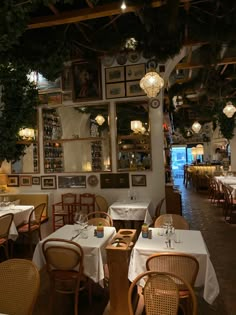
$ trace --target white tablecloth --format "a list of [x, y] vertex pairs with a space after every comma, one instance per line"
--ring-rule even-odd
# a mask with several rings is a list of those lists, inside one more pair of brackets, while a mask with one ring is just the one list
[[[104, 227], [104, 238], [98, 238], [94, 236], [94, 230], [97, 228], [94, 226], [88, 226], [88, 238], [84, 239], [79, 236], [72, 241], [77, 242], [83, 249], [84, 253], [84, 273], [95, 282], [97, 283], [104, 279], [104, 270], [103, 266], [106, 262], [106, 251], [105, 249], [108, 243], [109, 243], [116, 233], [115, 227]], [[45, 264], [45, 259], [42, 250], [42, 244], [46, 239], [51, 238], [57, 238], [69, 240], [75, 235], [75, 233], [73, 225], [66, 225], [51, 234], [46, 238], [40, 241], [37, 245], [35, 249], [33, 257], [33, 261], [40, 270]]]
[[196, 257], [199, 263], [199, 272], [195, 283], [195, 287], [204, 286], [204, 290], [203, 295], [204, 299], [211, 305], [219, 293], [219, 286], [215, 272], [214, 268], [210, 260], [209, 254], [202, 236], [200, 231], [184, 230], [177, 230], [177, 233], [180, 233], [181, 241], [180, 243], [174, 243], [174, 249], [166, 249], [165, 238], [166, 237], [158, 235], [160, 230], [157, 228], [152, 228], [152, 239], [148, 239], [144, 238], [140, 235], [132, 251], [130, 261], [128, 277], [130, 281], [134, 280], [136, 276], [146, 271], [146, 261], [149, 256], [155, 253], [168, 251], [173, 252], [179, 252], [186, 253], [192, 255]]
[[34, 207], [33, 205], [18, 205], [11, 208], [10, 206], [9, 209], [0, 208], [0, 216], [2, 216], [9, 213], [13, 213], [14, 215], [13, 221], [9, 232], [9, 239], [12, 239], [14, 242], [17, 238], [18, 237], [18, 233], [16, 227], [25, 221], [28, 221], [31, 210], [35, 208]]
[[148, 224], [152, 224], [152, 218], [154, 215], [154, 208], [152, 202], [147, 200], [142, 201], [140, 200], [126, 200], [122, 201], [117, 201], [115, 202], [109, 207], [108, 212], [111, 216], [113, 220], [132, 220], [143, 221]]

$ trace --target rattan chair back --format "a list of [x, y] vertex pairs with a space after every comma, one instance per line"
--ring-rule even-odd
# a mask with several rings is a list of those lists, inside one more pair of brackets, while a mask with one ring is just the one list
[[77, 315], [78, 313], [78, 301], [80, 289], [80, 285], [83, 275], [83, 261], [84, 257], [83, 250], [79, 244], [72, 241], [54, 238], [43, 241], [42, 248], [46, 263], [46, 267], [50, 277], [51, 291], [51, 308], [53, 304], [55, 292], [59, 292], [65, 294], [74, 294], [74, 314]]
[[174, 280], [170, 276], [166, 274], [153, 271], [148, 271], [143, 273], [136, 277], [129, 288], [128, 295], [128, 301], [129, 315], [135, 315], [135, 310], [133, 304], [133, 295], [136, 290], [136, 286], [140, 280], [145, 280], [145, 284], [143, 290], [144, 306], [146, 315], [177, 315], [179, 303], [179, 295], [178, 288]]
[[107, 212], [108, 210], [108, 203], [106, 199], [102, 196], [100, 195], [96, 195], [95, 198], [95, 202], [98, 209], [98, 211]]
[[[184, 279], [193, 287], [199, 270], [199, 265], [198, 261], [194, 256], [182, 253], [170, 253], [164, 252], [166, 253], [159, 253], [149, 256], [146, 262], [146, 269], [151, 271], [168, 272], [172, 273]], [[178, 284], [179, 290], [185, 290], [182, 284]]]
[[5, 238], [7, 239], [9, 234], [9, 232], [13, 219], [14, 215], [11, 213], [7, 214], [6, 214], [0, 217], [0, 239]]
[[182, 216], [177, 214], [161, 214], [156, 220], [154, 224], [154, 227], [160, 227], [164, 225], [166, 216], [172, 216], [173, 224], [174, 228], [176, 229], [189, 230], [189, 224], [186, 219]]
[[111, 217], [108, 213], [99, 211], [95, 211], [88, 214], [88, 224], [91, 225], [97, 226], [98, 225], [101, 223], [104, 226], [113, 226], [113, 221]]
[[32, 261], [23, 259], [10, 259], [0, 263], [0, 312], [3, 313], [13, 315], [31, 315], [38, 295], [40, 284], [40, 279], [39, 272], [37, 268]]
[[95, 210], [95, 196], [94, 194], [86, 193], [82, 193], [84, 194], [80, 194], [79, 198], [80, 210], [81, 210], [87, 213], [94, 212]]
[[12, 213], [8, 213], [10, 214], [6, 214], [0, 217], [0, 247], [4, 247], [3, 248], [5, 252], [5, 255], [8, 260], [9, 256], [9, 246], [8, 241], [10, 229], [14, 216]]

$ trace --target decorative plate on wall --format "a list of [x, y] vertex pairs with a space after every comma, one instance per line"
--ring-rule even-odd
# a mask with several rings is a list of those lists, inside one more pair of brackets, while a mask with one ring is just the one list
[[131, 63], [135, 63], [139, 61], [137, 60], [139, 60], [141, 56], [140, 52], [134, 51], [132, 51], [128, 53], [128, 59]]
[[124, 52], [120, 52], [122, 53], [118, 53], [116, 57], [116, 60], [119, 65], [124, 65], [127, 61], [127, 54]]
[[103, 62], [104, 66], [109, 67], [112, 65], [115, 59], [115, 56], [107, 55], [106, 54], [103, 58]]
[[160, 102], [158, 98], [151, 98], [149, 102], [150, 106], [153, 108], [158, 108], [160, 106]]
[[87, 180], [89, 185], [92, 186], [97, 186], [98, 182], [98, 177], [95, 175], [90, 175]]

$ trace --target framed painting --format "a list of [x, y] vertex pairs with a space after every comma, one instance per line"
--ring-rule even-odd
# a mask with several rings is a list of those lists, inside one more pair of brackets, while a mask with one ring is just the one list
[[129, 188], [129, 174], [127, 173], [123, 173], [121, 174], [100, 174], [100, 178], [101, 188]]
[[63, 104], [65, 102], [72, 102], [73, 96], [72, 97], [72, 92], [70, 91], [67, 92], [67, 91], [63, 93], [62, 96], [62, 100]]
[[131, 175], [132, 181], [132, 186], [146, 186], [146, 175]]
[[32, 176], [28, 176], [22, 175], [19, 177], [20, 186], [32, 186]]
[[40, 185], [40, 181], [41, 183], [40, 178], [39, 176], [38, 176], [33, 176], [32, 179], [32, 185]]
[[106, 87], [106, 98], [109, 99], [114, 98], [118, 98], [125, 97], [125, 83], [123, 82], [119, 82], [121, 83], [117, 83], [107, 84]]
[[129, 95], [129, 97], [136, 96], [141, 96], [146, 95], [144, 91], [143, 91], [140, 86], [140, 82], [139, 80], [137, 81], [132, 81], [126, 82], [126, 94], [127, 98]]
[[90, 100], [94, 100], [101, 99], [101, 93], [100, 70], [100, 63], [98, 62], [88, 62], [84, 63], [73, 63], [72, 67], [73, 85], [73, 101], [77, 102], [79, 101]]
[[140, 64], [136, 65], [130, 65], [126, 66], [126, 81], [136, 80], [140, 80], [145, 74], [145, 64]]
[[56, 176], [54, 175], [50, 176], [41, 176], [41, 189], [56, 189], [57, 187], [56, 180]]
[[7, 186], [10, 187], [18, 187], [19, 185], [19, 176], [17, 175], [8, 175], [8, 179]]
[[58, 176], [58, 187], [61, 188], [86, 188], [86, 176]]
[[125, 77], [124, 71], [124, 67], [123, 66], [119, 66], [119, 67], [106, 68], [105, 71], [105, 77], [106, 83], [110, 83], [124, 81]]

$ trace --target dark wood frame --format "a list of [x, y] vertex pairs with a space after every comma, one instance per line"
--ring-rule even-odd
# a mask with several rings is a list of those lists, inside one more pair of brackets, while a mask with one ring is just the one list
[[129, 173], [116, 173], [110, 174], [110, 173], [108, 174], [100, 174], [100, 182], [101, 188], [130, 188], [129, 179]]
[[[57, 187], [56, 175], [51, 175], [47, 176], [41, 176], [41, 189], [56, 189]], [[54, 185], [50, 186], [52, 185], [47, 185], [45, 184], [45, 180], [52, 180], [52, 184]]]
[[[17, 175], [8, 175], [8, 179], [7, 186], [10, 187], [18, 187], [19, 185], [19, 176]], [[15, 180], [14, 181], [14, 182], [11, 181]]]
[[[106, 97], [107, 99], [111, 99], [111, 98], [113, 99], [125, 97], [125, 83], [123, 82], [118, 82], [120, 83], [116, 83], [106, 84]], [[111, 92], [112, 89], [115, 89], [120, 88], [121, 92], [118, 94], [117, 95], [113, 95]]]
[[146, 71], [146, 66], [143, 62], [143, 64], [129, 65], [126, 66], [126, 72], [125, 70], [126, 76], [126, 81], [132, 81], [139, 80], [145, 75]]
[[[108, 83], [121, 82], [125, 80], [125, 70], [124, 66], [119, 66], [117, 67], [106, 68], [105, 71], [105, 82]], [[110, 78], [110, 76], [115, 72], [120, 74], [119, 78]]]
[[[22, 186], [32, 186], [32, 176], [30, 175], [20, 175], [19, 178], [19, 185]], [[24, 183], [24, 180], [27, 180], [27, 183]]]
[[[144, 91], [141, 88], [139, 84], [140, 84], [140, 80], [135, 80], [137, 81], [127, 81], [126, 84], [126, 96], [129, 97], [142, 96], [146, 95]], [[135, 91], [132, 91], [132, 86], [135, 86]]]
[[[68, 175], [68, 176], [65, 175], [61, 176], [62, 175], [58, 176], [58, 188], [77, 188], [75, 189], [82, 188], [86, 188], [86, 176], [84, 175], [77, 175], [73, 176]], [[80, 182], [80, 184], [74, 185], [73, 186], [71, 182], [73, 178], [74, 179]]]
[[[73, 63], [72, 66], [73, 88], [73, 101], [76, 102], [87, 100], [96, 100], [101, 99], [102, 94], [101, 91], [101, 81], [100, 66], [100, 62], [85, 62], [81, 63]], [[89, 76], [84, 78], [87, 82], [81, 82], [82, 76], [83, 75], [81, 74]]]
[[40, 185], [41, 181], [41, 180], [40, 176], [32, 176], [32, 185]]
[[136, 175], [131, 175], [132, 182], [132, 186], [146, 186], [146, 175], [140, 174], [134, 174]]

